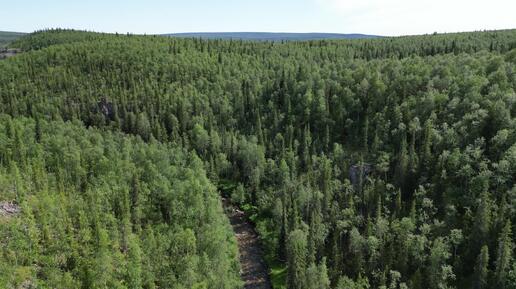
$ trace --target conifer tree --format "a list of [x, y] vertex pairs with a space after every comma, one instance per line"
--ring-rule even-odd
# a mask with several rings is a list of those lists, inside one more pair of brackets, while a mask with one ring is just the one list
[[511, 268], [511, 262], [513, 262], [513, 248], [514, 244], [512, 242], [511, 222], [507, 220], [507, 222], [499, 236], [498, 240], [497, 257], [495, 262], [494, 281], [494, 285], [500, 288], [507, 288], [508, 284], [508, 273]]
[[489, 271], [488, 267], [489, 263], [489, 252], [488, 248], [485, 244], [481, 250], [480, 254], [478, 255], [477, 260], [475, 267], [474, 279], [474, 288], [477, 289], [483, 289], [487, 288], [489, 275], [488, 277]]
[[307, 288], [305, 285], [305, 271], [307, 267], [306, 261], [307, 245], [307, 240], [306, 233], [299, 229], [297, 229], [292, 231], [289, 235], [287, 242], [287, 264], [288, 268], [287, 277], [287, 284], [288, 288], [297, 289], [303, 289]]

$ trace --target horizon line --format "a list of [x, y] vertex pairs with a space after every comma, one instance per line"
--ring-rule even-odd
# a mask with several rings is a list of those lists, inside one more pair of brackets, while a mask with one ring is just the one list
[[150, 33], [146, 32], [142, 33], [126, 32], [120, 32], [116, 31], [112, 32], [100, 31], [77, 28], [63, 28], [56, 27], [52, 28], [45, 28], [34, 30], [30, 32], [24, 31], [0, 30], [0, 32], [29, 34], [41, 31], [62, 29], [63, 30], [71, 30], [97, 33], [112, 34], [121, 34], [144, 35], [162, 35], [185, 34], [202, 34], [200, 33], [209, 34], [236, 33], [252, 33], [275, 34], [324, 34], [347, 35], [359, 35], [383, 37], [393, 37], [416, 36], [422, 36], [436, 34], [449, 34], [464, 33], [487, 32], [514, 30], [516, 28], [488, 29], [457, 31], [437, 32], [439, 31], [430, 32], [419, 34], [408, 34], [390, 35], [372, 34], [356, 32], [318, 32], [314, 31], [308, 32], [297, 32], [275, 31], [237, 31], [239, 30], [231, 31], [192, 31], [178, 32], [156, 33]]

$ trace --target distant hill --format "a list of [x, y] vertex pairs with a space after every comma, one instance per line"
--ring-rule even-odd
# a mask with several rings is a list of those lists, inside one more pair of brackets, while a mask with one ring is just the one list
[[349, 34], [327, 33], [279, 33], [257, 32], [197, 32], [195, 33], [178, 33], [166, 34], [164, 35], [174, 37], [193, 38], [216, 39], [236, 39], [262, 41], [283, 41], [281, 40], [294, 41], [318, 40], [327, 39], [354, 39], [377, 38], [382, 36], [359, 34]]
[[9, 43], [24, 35], [25, 35], [25, 33], [11, 32], [0, 31], [0, 47], [4, 47], [5, 46]]

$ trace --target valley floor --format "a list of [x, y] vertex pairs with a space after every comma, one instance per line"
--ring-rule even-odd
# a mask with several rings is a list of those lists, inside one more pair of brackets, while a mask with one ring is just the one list
[[267, 266], [263, 258], [263, 252], [260, 246], [258, 234], [255, 232], [254, 228], [247, 219], [245, 213], [239, 210], [231, 204], [228, 199], [223, 199], [224, 207], [233, 228], [238, 244], [240, 256], [241, 274], [245, 289], [270, 289], [272, 288], [268, 273]]

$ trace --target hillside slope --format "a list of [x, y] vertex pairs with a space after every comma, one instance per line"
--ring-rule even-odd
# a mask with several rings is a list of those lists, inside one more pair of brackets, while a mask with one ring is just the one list
[[[268, 262], [283, 267], [275, 272], [286, 272], [286, 278], [272, 278], [290, 288], [460, 288], [510, 288], [516, 285], [515, 257], [516, 203], [516, 30], [392, 38], [298, 42], [254, 42], [95, 34], [72, 31], [44, 31], [24, 37], [12, 44], [28, 51], [0, 63], [0, 112], [15, 118], [21, 117], [73, 121], [83, 126], [141, 137], [142, 146], [169, 145], [197, 153], [212, 184], [231, 183], [236, 188], [228, 193], [256, 225]], [[200, 255], [190, 261], [201, 270], [193, 279], [209, 287], [219, 268]], [[184, 219], [170, 219], [191, 224], [201, 212], [188, 200], [169, 206], [171, 212], [185, 212]], [[158, 204], [170, 205], [169, 199], [156, 198], [169, 190], [158, 185], [146, 196]], [[227, 245], [222, 243], [213, 256], [232, 264], [231, 255], [217, 255]], [[182, 154], [171, 151], [150, 159], [155, 162]], [[207, 184], [197, 191], [213, 195]], [[172, 164], [178, 172], [188, 161]], [[17, 155], [16, 145], [3, 153]], [[177, 249], [188, 256], [193, 247]], [[144, 168], [144, 172], [160, 173], [161, 169]], [[64, 172], [75, 168], [64, 162]], [[97, 172], [97, 167], [88, 167], [87, 172]], [[147, 159], [137, 159], [138, 168]], [[191, 263], [170, 261], [178, 266]], [[207, 242], [205, 234], [197, 243]], [[204, 200], [205, 194], [193, 194]], [[26, 266], [40, 266], [27, 261]]]
[[139, 138], [87, 128], [78, 122], [47, 121], [43, 118], [29, 119], [0, 116], [0, 201], [12, 201], [21, 207], [20, 214], [9, 219], [0, 216], [0, 288], [11, 288], [235, 288], [239, 287], [236, 245], [228, 222], [223, 213], [216, 190], [206, 177], [201, 161], [193, 154], [172, 146], [155, 143], [145, 143]]
[[0, 31], [0, 48], [7, 46], [9, 43], [27, 34], [24, 33], [10, 32], [8, 32], [4, 31]]

